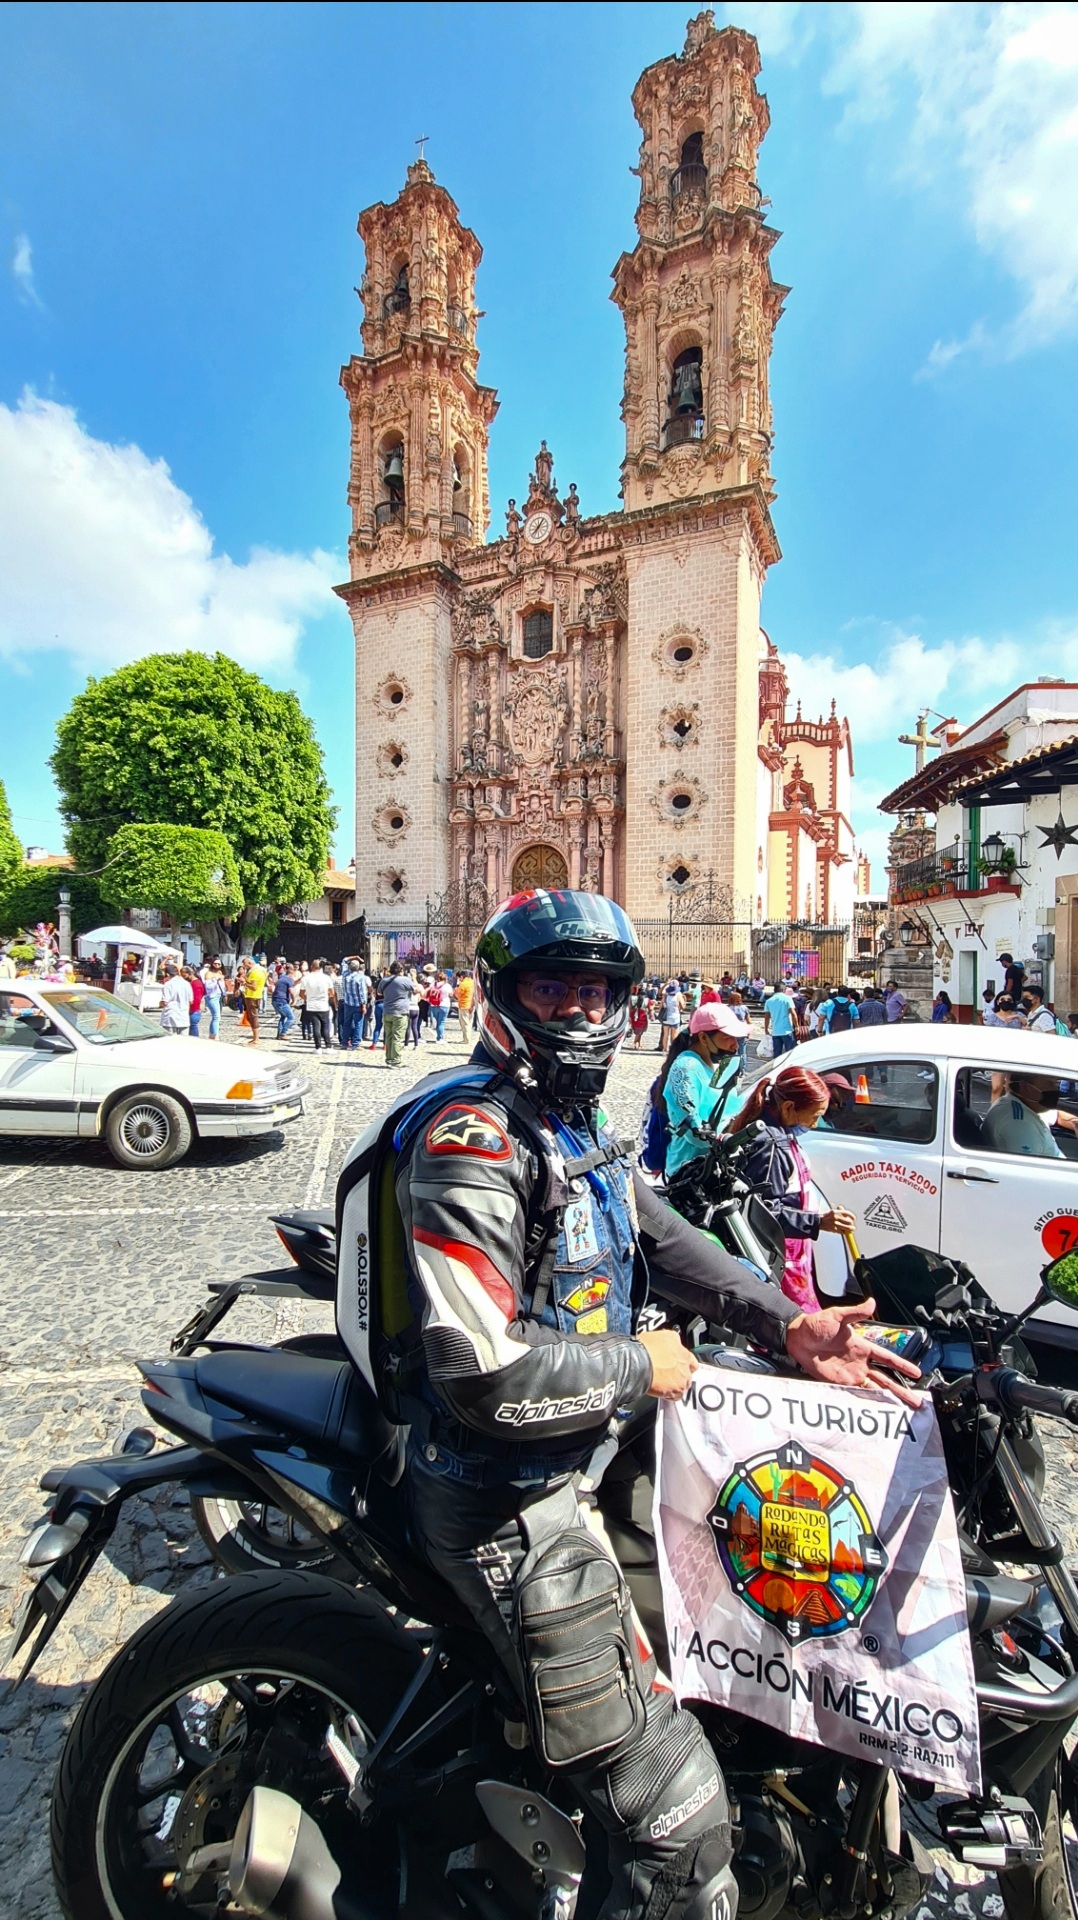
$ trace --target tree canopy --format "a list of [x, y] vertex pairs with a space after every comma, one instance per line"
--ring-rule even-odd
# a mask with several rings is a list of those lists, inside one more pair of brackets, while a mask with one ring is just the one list
[[187, 920], [206, 921], [234, 916], [244, 905], [235, 858], [226, 836], [217, 830], [155, 824], [126, 824], [110, 838], [100, 884], [103, 898], [122, 910], [131, 907], [160, 907], [175, 923]]
[[188, 652], [153, 655], [88, 684], [61, 720], [51, 764], [58, 783], [70, 852], [83, 873], [104, 870], [113, 836], [124, 826], [150, 824], [208, 829], [224, 835], [234, 857], [243, 916], [253, 918], [256, 911], [320, 896], [334, 818], [320, 747], [294, 693], [275, 690], [225, 656]]
[[13, 826], [4, 786], [0, 781], [0, 898], [6, 892], [18, 876], [23, 864], [23, 850]]
[[39, 865], [30, 867], [22, 866], [12, 881], [0, 890], [0, 938], [7, 938], [20, 931], [29, 931], [39, 922], [57, 924], [59, 910], [58, 899], [60, 886], [66, 886], [71, 896], [71, 921], [73, 935], [86, 932], [114, 916], [105, 906], [95, 878], [82, 876], [63, 866]]

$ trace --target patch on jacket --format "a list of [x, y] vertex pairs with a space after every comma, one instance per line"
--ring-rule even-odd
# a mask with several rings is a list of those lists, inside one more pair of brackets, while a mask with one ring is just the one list
[[603, 1305], [609, 1292], [611, 1283], [608, 1278], [599, 1277], [576, 1288], [565, 1298], [564, 1305], [573, 1315], [580, 1314]]
[[462, 1154], [492, 1161], [506, 1161], [512, 1158], [513, 1148], [503, 1128], [488, 1115], [470, 1105], [454, 1105], [444, 1110], [429, 1126], [425, 1140], [426, 1150], [432, 1154]]

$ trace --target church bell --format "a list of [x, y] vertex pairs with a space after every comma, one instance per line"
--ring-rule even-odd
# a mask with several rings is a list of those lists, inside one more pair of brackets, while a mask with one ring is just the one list
[[387, 483], [403, 483], [404, 475], [403, 461], [400, 447], [395, 447], [387, 455], [384, 467], [384, 477]]

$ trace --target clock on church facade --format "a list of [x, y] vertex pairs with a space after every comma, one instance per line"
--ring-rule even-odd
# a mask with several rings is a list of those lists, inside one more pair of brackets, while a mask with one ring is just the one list
[[781, 661], [759, 628], [761, 586], [779, 551], [771, 516], [769, 352], [785, 295], [768, 264], [777, 235], [764, 219], [755, 162], [769, 120], [754, 37], [702, 14], [690, 23], [684, 51], [647, 68], [632, 96], [642, 135], [637, 245], [616, 263], [613, 294], [626, 330], [622, 509], [588, 517], [574, 487], [560, 488], [546, 442], [496, 538], [488, 540], [487, 441], [497, 395], [479, 382], [475, 277], [482, 249], [424, 159], [412, 165], [398, 199], [363, 212], [362, 349], [341, 371], [351, 418], [349, 581], [340, 587], [356, 632], [356, 903], [381, 925], [412, 925], [425, 903], [466, 882], [492, 902], [518, 887], [568, 885], [607, 891], [646, 920], [705, 877], [738, 920], [852, 917], [849, 732], [841, 719], [789, 720]]

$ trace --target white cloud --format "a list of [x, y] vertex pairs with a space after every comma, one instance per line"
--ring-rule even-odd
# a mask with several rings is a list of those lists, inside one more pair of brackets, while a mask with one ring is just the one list
[[935, 342], [922, 372], [938, 373], [969, 349], [1013, 355], [1043, 344], [1073, 326], [1078, 313], [1078, 4], [973, 4], [943, 0], [860, 0], [859, 4], [828, 9], [828, 25], [839, 42], [827, 85], [847, 97], [850, 115], [867, 120], [908, 113], [908, 83], [916, 88], [903, 165], [933, 194], [959, 197], [980, 248], [997, 259], [1022, 290], [1022, 306], [1011, 322], [994, 336], [977, 320], [962, 340]]
[[0, 404], [0, 653], [16, 663], [40, 652], [61, 649], [86, 671], [102, 672], [149, 653], [187, 649], [219, 650], [274, 678], [291, 670], [304, 622], [337, 604], [330, 589], [341, 563], [327, 553], [291, 554], [255, 549], [244, 563], [215, 552], [213, 537], [188, 495], [176, 485], [164, 460], [153, 460], [135, 445], [112, 445], [91, 436], [70, 408], [26, 392], [14, 410]]
[[43, 304], [35, 283], [31, 243], [26, 233], [19, 233], [15, 238], [12, 252], [11, 269], [18, 297], [22, 303], [43, 310]]
[[[893, 742], [898, 734], [914, 726], [916, 706], [926, 706], [968, 724], [1001, 692], [1029, 677], [1030, 646], [1004, 637], [989, 641], [975, 637], [929, 645], [918, 635], [879, 623], [870, 623], [878, 636], [874, 658], [848, 663], [829, 653], [804, 656], [782, 649], [793, 698], [800, 698], [806, 713], [814, 713], [834, 697], [839, 713], [849, 717], [856, 758], [868, 746]], [[1044, 656], [1056, 664], [1062, 642], [1058, 637]]]

